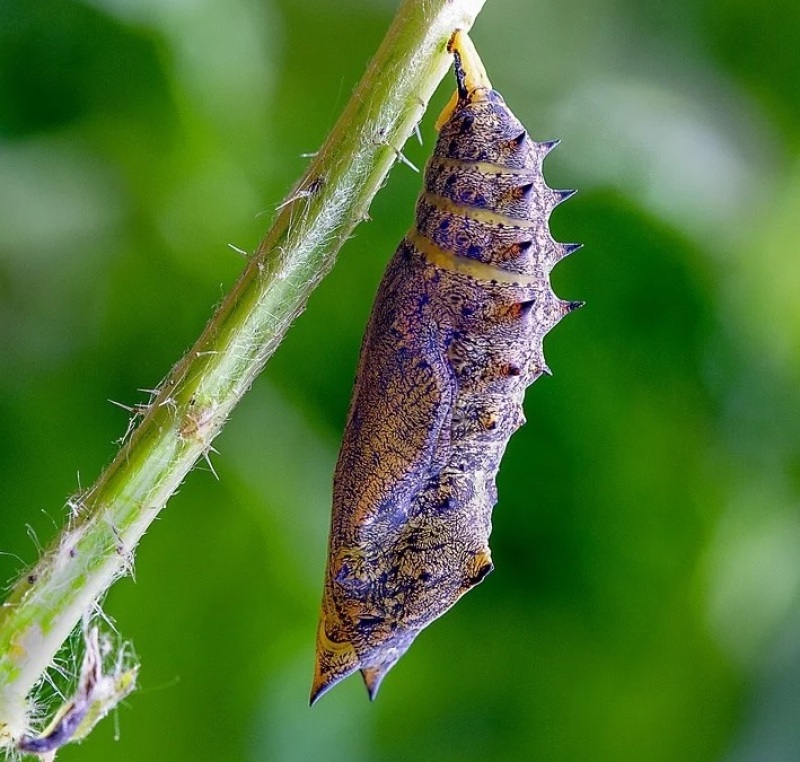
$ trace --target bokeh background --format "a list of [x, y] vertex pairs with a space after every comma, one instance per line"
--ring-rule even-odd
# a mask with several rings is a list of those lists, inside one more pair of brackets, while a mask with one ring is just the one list
[[[535, 137], [564, 139], [545, 165], [550, 184], [582, 191], [553, 215], [555, 237], [586, 245], [553, 273], [558, 295], [588, 302], [547, 337], [546, 352], [555, 375], [532, 386], [525, 404], [529, 423], [513, 438], [500, 474], [493, 544], [496, 572], [423, 635], [387, 679], [374, 706], [356, 676], [307, 709], [328, 523], [331, 476], [362, 333], [381, 271], [410, 221], [421, 178], [399, 164], [329, 276], [218, 440], [217, 479], [198, 466], [140, 545], [134, 576], [115, 585], [104, 606], [141, 661], [140, 689], [81, 746], [64, 750], [62, 760], [683, 760], [741, 762], [796, 760], [800, 757], [800, 267], [800, 3], [733, 0], [489, 0], [472, 33], [495, 84]], [[140, 403], [194, 339], [244, 263], [228, 244], [252, 251], [281, 201], [333, 124], [396, 10], [396, 0], [0, 0], [0, 578], [13, 579], [63, 523], [65, 496], [94, 480], [127, 427], [127, 413], [107, 402]], [[432, 149], [434, 119], [453, 87], [446, 82], [406, 154], [421, 166]]]

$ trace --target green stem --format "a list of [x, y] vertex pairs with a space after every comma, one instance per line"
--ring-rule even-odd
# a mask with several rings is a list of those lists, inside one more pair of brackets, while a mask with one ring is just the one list
[[64, 529], [34, 567], [17, 582], [0, 612], [0, 745], [13, 743], [26, 728], [27, 697], [85, 611], [126, 571], [137, 543], [197, 460], [206, 453], [228, 416], [280, 342], [294, 318], [301, 312], [312, 290], [333, 265], [336, 253], [358, 222], [366, 218], [368, 207], [450, 64], [445, 45], [455, 28], [469, 29], [485, 0], [404, 0], [384, 40], [332, 132], [285, 205], [240, 278], [188, 354], [174, 367], [145, 411], [137, 429], [92, 488], [70, 501], [71, 515]]

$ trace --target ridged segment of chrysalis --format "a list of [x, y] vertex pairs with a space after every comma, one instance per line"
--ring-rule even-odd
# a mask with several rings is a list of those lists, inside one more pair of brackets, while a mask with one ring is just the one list
[[334, 478], [333, 515], [311, 703], [337, 682], [359, 669], [373, 698], [381, 681], [422, 630], [493, 570], [488, 542], [496, 497], [495, 478], [510, 435], [525, 422], [521, 405], [526, 387], [547, 371], [542, 351], [543, 336], [566, 314], [579, 304], [558, 300], [549, 283], [549, 270], [577, 246], [554, 242], [547, 221], [553, 208], [570, 194], [549, 189], [542, 176], [542, 161], [556, 142], [535, 143], [491, 86], [468, 36], [458, 31], [451, 42], [459, 90], [444, 115], [435, 151], [426, 169], [414, 227], [401, 243], [384, 276], [364, 338], [352, 402]]

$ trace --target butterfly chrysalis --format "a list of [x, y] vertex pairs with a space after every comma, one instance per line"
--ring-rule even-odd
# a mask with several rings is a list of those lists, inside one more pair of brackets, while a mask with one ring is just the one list
[[493, 569], [488, 542], [500, 460], [512, 433], [524, 423], [522, 401], [526, 387], [547, 371], [542, 348], [543, 337], [561, 318], [581, 304], [558, 300], [551, 288], [548, 275], [555, 264], [579, 246], [554, 242], [547, 223], [553, 208], [572, 193], [548, 188], [542, 176], [542, 161], [558, 141], [534, 143], [490, 83], [472, 43], [464, 33], [456, 31], [449, 45], [454, 56], [457, 91], [436, 125], [441, 129], [434, 153], [427, 165], [413, 228], [401, 242], [381, 282], [362, 346], [354, 392], [334, 479], [332, 523], [311, 703], [336, 683], [359, 669], [373, 699], [382, 679], [420, 633]]

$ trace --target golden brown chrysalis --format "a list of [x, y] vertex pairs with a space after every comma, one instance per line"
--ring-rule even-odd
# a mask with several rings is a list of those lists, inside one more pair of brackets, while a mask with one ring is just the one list
[[372, 699], [381, 681], [422, 630], [493, 570], [488, 542], [499, 462], [512, 433], [524, 423], [522, 401], [526, 387], [547, 371], [542, 350], [543, 337], [561, 318], [581, 304], [558, 300], [551, 288], [548, 275], [555, 264], [579, 246], [554, 242], [547, 225], [550, 212], [573, 192], [552, 190], [544, 182], [541, 162], [558, 141], [535, 143], [490, 83], [472, 43], [464, 32], [456, 32], [449, 46], [455, 58], [457, 92], [440, 119], [440, 136], [425, 173], [414, 226], [399, 246], [382, 280], [363, 342], [354, 393], [334, 479], [333, 515], [311, 703], [348, 674], [360, 670]]

